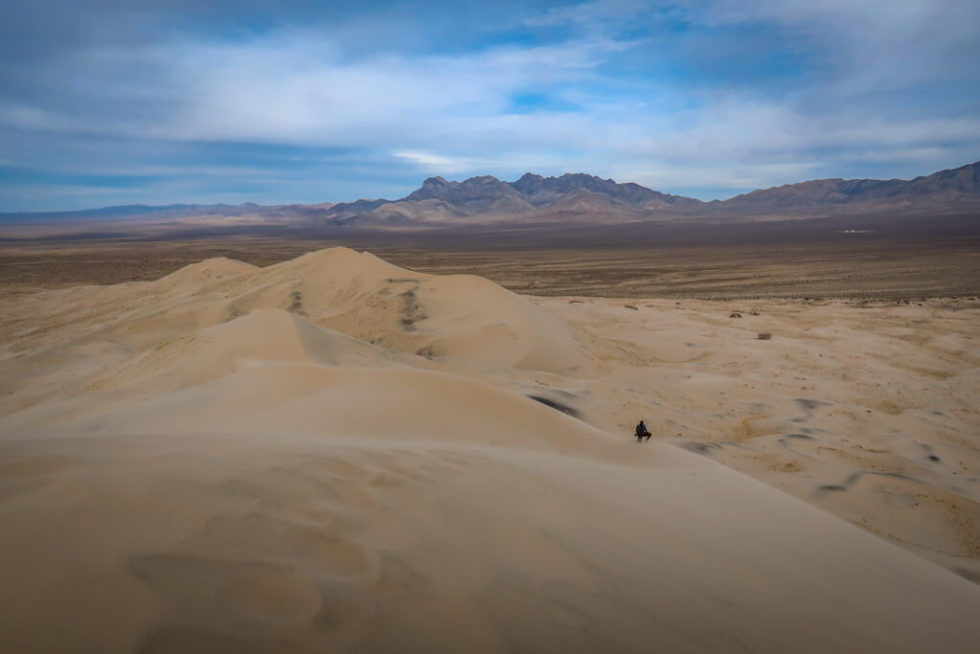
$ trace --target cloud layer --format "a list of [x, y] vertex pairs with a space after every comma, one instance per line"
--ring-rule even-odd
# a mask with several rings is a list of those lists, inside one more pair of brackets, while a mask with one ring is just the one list
[[427, 175], [493, 174], [510, 179], [527, 170], [548, 174], [583, 171], [706, 199], [821, 176], [907, 177], [980, 159], [980, 4], [953, 0], [870, 2], [818, 1], [621, 2], [491, 4], [459, 12], [451, 4], [428, 3], [415, 12], [402, 3], [380, 4], [370, 10], [309, 9], [308, 3], [240, 3], [208, 6], [142, 3], [139, 11], [109, 2], [44, 7], [6, 29], [0, 77], [0, 210], [55, 209], [129, 202], [218, 201], [311, 202], [403, 194]]

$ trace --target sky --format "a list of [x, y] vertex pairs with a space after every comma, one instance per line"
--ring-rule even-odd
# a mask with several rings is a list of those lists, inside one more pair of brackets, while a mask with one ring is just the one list
[[970, 0], [723, 0], [543, 2], [532, 0], [435, 1], [195, 0], [0, 0], [0, 211], [56, 211], [141, 203], [315, 203], [404, 196], [430, 175], [458, 179], [487, 174], [510, 181], [529, 171], [545, 175], [584, 172], [699, 199], [723, 199], [749, 190], [819, 178], [909, 178], [980, 160], [980, 2]]

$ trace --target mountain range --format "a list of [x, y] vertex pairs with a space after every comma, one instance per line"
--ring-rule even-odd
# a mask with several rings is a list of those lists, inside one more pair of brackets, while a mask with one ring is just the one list
[[662, 193], [634, 183], [621, 183], [582, 173], [548, 177], [527, 173], [512, 183], [487, 175], [456, 181], [430, 176], [419, 188], [399, 200], [363, 199], [352, 202], [299, 205], [262, 206], [250, 203], [239, 205], [169, 205], [161, 207], [138, 205], [62, 213], [0, 214], [5, 223], [19, 222], [141, 218], [162, 221], [209, 217], [213, 220], [243, 218], [268, 225], [323, 228], [345, 226], [370, 229], [421, 227], [454, 227], [475, 224], [522, 224], [566, 222], [580, 224], [616, 224], [647, 221], [784, 219], [881, 212], [916, 213], [931, 212], [954, 213], [980, 210], [980, 161], [909, 180], [839, 179], [814, 180], [754, 191], [722, 201], [705, 202], [692, 198]]
[[527, 173], [514, 182], [505, 182], [490, 176], [475, 177], [459, 182], [437, 177], [426, 179], [420, 188], [400, 200], [363, 200], [353, 203], [341, 203], [322, 210], [322, 219], [329, 222], [367, 226], [429, 224], [451, 221], [489, 221], [548, 222], [554, 220], [585, 222], [621, 222], [631, 220], [652, 220], [676, 217], [808, 217], [822, 213], [879, 211], [885, 209], [914, 211], [972, 209], [980, 207], [980, 162], [908, 180], [838, 179], [816, 180], [755, 191], [722, 201], [705, 202], [688, 197], [666, 194], [632, 183], [620, 183], [581, 173], [550, 177]]

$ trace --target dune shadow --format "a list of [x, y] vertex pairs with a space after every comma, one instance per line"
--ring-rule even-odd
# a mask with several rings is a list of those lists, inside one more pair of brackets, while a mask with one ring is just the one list
[[576, 418], [580, 418], [581, 414], [578, 410], [568, 405], [553, 399], [542, 396], [534, 395], [528, 395], [527, 397], [544, 405]]

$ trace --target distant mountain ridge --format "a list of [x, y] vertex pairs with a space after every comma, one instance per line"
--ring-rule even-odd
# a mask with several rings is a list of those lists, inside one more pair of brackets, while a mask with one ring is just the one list
[[427, 178], [420, 188], [400, 201], [440, 200], [468, 214], [481, 213], [492, 210], [512, 212], [528, 211], [540, 207], [547, 206], [585, 194], [601, 197], [612, 203], [637, 207], [656, 205], [700, 205], [704, 202], [689, 198], [664, 194], [633, 183], [617, 183], [612, 180], [582, 173], [567, 173], [558, 177], [545, 177], [528, 172], [515, 182], [505, 182], [491, 176], [480, 176], [467, 179], [462, 182], [448, 181], [441, 177]]
[[201, 216], [248, 216], [281, 226], [293, 225], [307, 227], [350, 226], [367, 228], [452, 227], [484, 223], [543, 223], [566, 222], [603, 224], [681, 219], [704, 219], [747, 220], [770, 217], [789, 218], [892, 210], [901, 212], [980, 210], [980, 161], [908, 180], [840, 179], [814, 180], [754, 191], [722, 201], [705, 202], [692, 198], [662, 193], [634, 183], [620, 183], [584, 173], [567, 173], [557, 177], [546, 177], [528, 172], [512, 183], [487, 175], [454, 182], [439, 176], [426, 179], [419, 188], [399, 200], [367, 199], [333, 204], [261, 206], [250, 203], [238, 205], [171, 205], [160, 207], [137, 205], [71, 212], [0, 214], [0, 220], [10, 223], [21, 220], [64, 220], [92, 218], [115, 220], [127, 217], [149, 217], [163, 220], [174, 217]]
[[580, 173], [574, 174], [565, 174], [559, 177], [546, 177], [526, 172], [522, 177], [511, 185], [523, 195], [533, 206], [542, 206], [561, 199], [565, 195], [578, 191], [583, 191], [606, 196], [620, 202], [636, 206], [652, 203], [660, 203], [668, 205], [689, 204], [700, 205], [704, 202], [690, 198], [661, 193], [634, 183], [617, 183], [610, 179], [604, 179], [594, 176]]
[[528, 172], [514, 182], [506, 182], [489, 175], [473, 177], [462, 181], [450, 181], [440, 176], [427, 178], [419, 188], [400, 200], [357, 201], [366, 211], [353, 212], [355, 203], [340, 204], [325, 212], [325, 217], [333, 217], [344, 223], [356, 223], [363, 226], [395, 226], [422, 223], [441, 223], [461, 218], [486, 218], [518, 220], [522, 217], [547, 221], [587, 214], [599, 214], [636, 219], [651, 211], [664, 210], [692, 211], [707, 204], [699, 200], [661, 193], [634, 183], [621, 183], [582, 173], [569, 173], [556, 177], [545, 177]]
[[705, 202], [692, 198], [661, 193], [634, 183], [621, 183], [582, 173], [548, 177], [527, 173], [514, 182], [505, 182], [491, 176], [473, 177], [460, 182], [437, 177], [426, 178], [421, 187], [402, 199], [389, 202], [380, 200], [361, 205], [367, 210], [359, 213], [351, 212], [348, 205], [337, 205], [323, 214], [326, 219], [335, 218], [346, 224], [354, 223], [364, 226], [389, 226], [442, 223], [455, 220], [536, 221], [573, 220], [611, 222], [678, 217], [728, 217], [810, 215], [841, 210], [873, 211], [887, 208], [904, 209], [980, 207], [980, 162], [909, 180], [837, 179], [815, 180], [754, 191], [722, 201]]
[[917, 177], [912, 180], [836, 179], [816, 180], [755, 191], [737, 196], [721, 203], [729, 208], [740, 209], [745, 208], [792, 209], [861, 204], [874, 201], [898, 201], [910, 203], [923, 200], [935, 201], [980, 200], [980, 161], [954, 169], [943, 170], [930, 175]]

